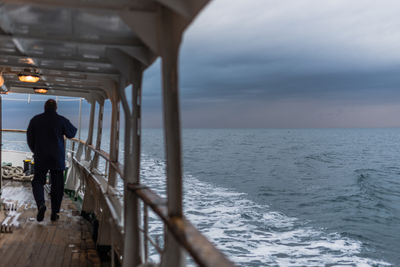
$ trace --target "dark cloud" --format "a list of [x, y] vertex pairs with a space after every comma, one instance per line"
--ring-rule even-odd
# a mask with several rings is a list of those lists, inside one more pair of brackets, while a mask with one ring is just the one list
[[[363, 1], [317, 1], [313, 0], [285, 1], [261, 0], [238, 1], [216, 0], [207, 7], [186, 33], [181, 53], [181, 104], [185, 125], [189, 127], [292, 127], [325, 127], [398, 126], [396, 105], [400, 99], [399, 86], [400, 54], [397, 47], [400, 42], [400, 20], [397, 13], [400, 3], [393, 1], [376, 2], [371, 0]], [[144, 106], [148, 105], [149, 120], [153, 120], [161, 102], [158, 97], [159, 87], [154, 87], [148, 97], [144, 98]], [[160, 76], [153, 72], [151, 78], [160, 80]]]

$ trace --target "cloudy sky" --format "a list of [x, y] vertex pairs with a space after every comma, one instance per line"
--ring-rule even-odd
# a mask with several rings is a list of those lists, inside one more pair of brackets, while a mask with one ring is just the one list
[[[213, 0], [205, 9], [185, 33], [180, 59], [181, 107], [184, 127], [326, 127], [400, 127], [400, 2], [395, 0], [326, 0]], [[160, 127], [162, 123], [160, 62], [156, 61], [145, 73], [143, 88], [143, 126], [148, 127]], [[74, 117], [76, 106], [71, 114], [70, 109], [64, 111]]]

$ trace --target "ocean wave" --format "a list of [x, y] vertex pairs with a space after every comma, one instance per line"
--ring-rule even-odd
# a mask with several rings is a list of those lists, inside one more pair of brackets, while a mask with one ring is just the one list
[[[389, 168], [380, 170], [370, 169], [359, 169], [355, 170], [357, 177], [357, 183], [361, 191], [364, 195], [376, 200], [380, 200], [386, 202], [393, 202], [396, 198], [396, 200], [400, 200], [400, 193], [398, 189], [400, 185], [400, 175], [398, 172], [397, 168]], [[398, 177], [397, 181], [393, 177]]]
[[[189, 174], [184, 175], [184, 200], [185, 214], [194, 225], [233, 261], [241, 266], [333, 266], [337, 265], [358, 266], [392, 266], [389, 263], [360, 256], [363, 244], [359, 241], [341, 235], [337, 233], [328, 233], [321, 229], [316, 229], [297, 219], [272, 210], [266, 205], [260, 205], [248, 199], [246, 194], [206, 183]], [[165, 195], [165, 164], [161, 161], [157, 161], [143, 154], [142, 161], [142, 179], [144, 183], [156, 189], [159, 194]], [[152, 218], [150, 227], [152, 235], [159, 238], [162, 233], [162, 225], [156, 219]], [[151, 257], [157, 257], [154, 251]]]
[[318, 153], [312, 154], [305, 156], [306, 161], [307, 160], [319, 162], [324, 163], [334, 163], [337, 158], [337, 153], [331, 152], [321, 152], [323, 153]]

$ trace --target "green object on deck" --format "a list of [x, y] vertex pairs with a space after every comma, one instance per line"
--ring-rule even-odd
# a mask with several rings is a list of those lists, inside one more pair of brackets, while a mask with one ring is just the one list
[[68, 167], [66, 167], [64, 171], [64, 184], [65, 184], [67, 176], [68, 171]]

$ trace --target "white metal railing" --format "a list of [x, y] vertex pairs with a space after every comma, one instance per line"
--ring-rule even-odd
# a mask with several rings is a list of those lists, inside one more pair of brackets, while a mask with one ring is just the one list
[[[69, 146], [66, 150], [71, 153], [72, 163], [70, 175], [76, 176], [78, 182], [77, 187], [77, 191], [81, 191], [83, 195], [82, 211], [94, 213], [100, 224], [97, 243], [100, 245], [111, 245], [113, 251], [117, 254], [119, 262], [123, 260], [124, 234], [124, 215], [122, 192], [118, 190], [115, 186], [110, 186], [108, 181], [109, 169], [113, 169], [123, 179], [123, 165], [110, 161], [108, 153], [102, 150], [98, 150], [92, 145], [87, 145], [85, 141], [73, 138]], [[233, 266], [184, 216], [181, 218], [172, 218], [168, 215], [167, 204], [167, 200], [161, 197], [153, 190], [147, 186], [141, 185], [127, 184], [127, 189], [135, 194], [140, 201], [141, 214], [140, 219], [140, 224], [134, 226], [142, 235], [143, 241], [140, 248], [143, 263], [151, 263], [150, 254], [151, 251], [158, 253], [161, 259], [165, 251], [165, 238], [167, 230], [171, 232], [180, 246], [186, 250], [196, 263], [200, 266]], [[149, 225], [155, 221], [149, 221], [149, 208], [158, 218], [164, 226], [161, 240], [158, 238], [153, 239], [149, 230]], [[106, 168], [101, 171], [99, 167], [94, 165], [96, 157], [100, 157], [105, 160]], [[25, 133], [25, 130], [1, 130], [4, 132]]]
[[[82, 209], [87, 212], [94, 212], [97, 218], [103, 218], [108, 217], [109, 221], [100, 221], [101, 225], [108, 224], [111, 229], [107, 230], [100, 226], [99, 231], [99, 237], [100, 243], [104, 242], [108, 240], [119, 257], [121, 261], [123, 257], [121, 248], [123, 247], [123, 211], [121, 199], [118, 195], [119, 191], [114, 187], [109, 185], [107, 172], [102, 174], [91, 164], [96, 155], [101, 157], [106, 160], [108, 166], [113, 169], [124, 179], [122, 171], [123, 167], [119, 164], [110, 162], [108, 154], [104, 151], [98, 150], [92, 145], [86, 145], [84, 141], [72, 138], [72, 142], [78, 145], [78, 149], [70, 149], [76, 154], [73, 158], [73, 166], [79, 170], [80, 178], [84, 186], [85, 195]], [[149, 251], [150, 251], [149, 245], [162, 256], [164, 252], [164, 247], [160, 244], [160, 240], [154, 240], [149, 233], [149, 208], [155, 213], [165, 226], [163, 236], [165, 236], [167, 229], [172, 232], [178, 242], [191, 256], [195, 262], [201, 266], [233, 266], [185, 217], [179, 218], [169, 218], [167, 210], [167, 201], [159, 196], [149, 187], [142, 185], [127, 184], [127, 188], [135, 194], [141, 203], [141, 224], [136, 226], [143, 236], [142, 246], [140, 249], [143, 256], [143, 263], [150, 263]], [[80, 157], [88, 150], [92, 151], [91, 155], [92, 161], [83, 163], [79, 158], [79, 147], [83, 148]], [[94, 205], [93, 201], [98, 201], [106, 205]], [[110, 232], [117, 234], [113, 237], [107, 236]]]

